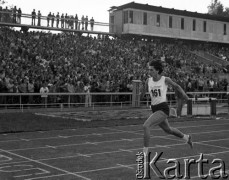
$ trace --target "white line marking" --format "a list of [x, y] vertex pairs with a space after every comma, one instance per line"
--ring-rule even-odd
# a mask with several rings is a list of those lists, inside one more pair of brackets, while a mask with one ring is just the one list
[[33, 160], [33, 159], [22, 156], [15, 153], [10, 152], [2, 149], [0, 149], [0, 151], [10, 154], [14, 156], [16, 156], [27, 160], [31, 162], [35, 162], [35, 163], [43, 165], [59, 171], [66, 173], [70, 175], [71, 175], [82, 178], [86, 180], [92, 180], [90, 179], [85, 177], [77, 174], [75, 173], [70, 172], [66, 170], [61, 169], [47, 164], [36, 160]]
[[[89, 156], [102, 155], [106, 154], [119, 153], [123, 152], [122, 150], [120, 151], [121, 150], [116, 150], [116, 151], [100, 152], [98, 153], [84, 154], [84, 156]], [[47, 161], [56, 159], [71, 158], [77, 157], [80, 155], [78, 154], [75, 156], [67, 156], [63, 157], [65, 156], [60, 157], [45, 159], [37, 159], [40, 161]], [[163, 148], [169, 148], [175, 146], [179, 146], [186, 145], [185, 141], [184, 143], [180, 143], [167, 145], [164, 145]], [[132, 149], [125, 149], [125, 151], [138, 151], [139, 149], [142, 150], [142, 147], [138, 148]], [[148, 147], [151, 149], [155, 149], [159, 147], [151, 146], [153, 147]], [[210, 140], [209, 141], [205, 141], [205, 142], [220, 141], [218, 140]], [[229, 138], [225, 138], [227, 139], [222, 139], [224, 140], [228, 140]], [[200, 142], [202, 142], [201, 140]]]
[[[190, 179], [199, 178], [201, 177], [198, 176], [194, 176], [190, 177]], [[229, 173], [229, 170], [228, 170], [226, 171], [225, 172], [225, 173]], [[179, 179], [180, 180], [188, 180], [186, 179]], [[177, 179], [175, 179], [175, 180], [179, 180]], [[215, 173], [218, 174], [220, 173]], [[205, 174], [208, 175], [210, 174]], [[155, 175], [154, 177], [156, 177]], [[151, 177], [152, 177], [152, 176], [151, 175]], [[219, 178], [218, 177], [218, 179], [219, 179]]]
[[134, 141], [134, 139], [130, 139], [122, 138], [121, 140], [125, 141], [129, 141], [130, 142]]
[[99, 136], [103, 136], [103, 134], [95, 133], [91, 134], [92, 135]]
[[62, 138], [69, 138], [69, 136], [64, 136], [60, 135], [57, 137]]
[[93, 142], [85, 142], [85, 144], [99, 145], [97, 144], [99, 143]]
[[58, 175], [53, 175], [47, 176], [37, 177], [26, 179], [24, 180], [33, 180], [38, 179], [51, 178], [53, 177], [66, 176], [70, 174], [56, 174]]
[[[46, 161], [55, 159], [68, 158], [73, 158], [78, 156], [81, 154], [79, 154], [75, 156], [68, 156], [62, 157], [52, 158], [42, 159], [38, 159], [38, 161]], [[106, 154], [109, 153], [119, 153], [123, 151], [111, 151], [109, 152], [96, 153], [92, 154], [85, 154], [84, 156], [100, 155]], [[218, 139], [205, 141], [201, 141], [198, 143], [203, 142], [208, 142], [217, 141], [224, 140], [228, 140], [229, 138], [224, 138], [226, 139]], [[174, 144], [163, 146], [166, 147], [170, 147], [175, 146], [184, 145], [184, 143], [180, 144]], [[207, 155], [211, 155], [225, 153], [229, 152], [229, 151], [221, 151], [223, 152], [210, 153]], [[142, 147], [135, 149], [128, 149], [128, 151], [132, 151], [142, 149]], [[27, 162], [27, 161], [22, 161], [18, 162], [14, 162], [17, 163]], [[156, 147], [149, 147], [153, 149], [156, 148], [158, 147]], [[3, 163], [6, 164], [15, 164], [13, 163]], [[189, 156], [192, 157], [196, 157], [194, 156]], [[118, 168], [120, 167], [116, 167], [114, 168]], [[187, 157], [182, 157], [185, 158]], [[92, 170], [95, 171], [97, 170]], [[165, 160], [167, 160], [166, 158]], [[29, 160], [28, 163], [29, 162], [30, 162]], [[134, 165], [136, 165], [135, 163]], [[82, 172], [84, 172], [83, 170]]]
[[16, 161], [14, 162], [4, 163], [0, 163], [0, 166], [4, 165], [8, 165], [22, 163], [27, 163], [29, 161]]
[[[93, 172], [94, 172], [106, 170], [108, 170], [120, 168], [120, 166], [112, 166], [114, 167], [103, 168], [90, 170], [84, 171], [74, 172], [78, 174], [84, 173]], [[184, 159], [188, 158], [199, 157], [199, 153], [198, 155], [188, 156], [184, 157], [174, 158], [172, 159]], [[222, 151], [224, 152], [219, 152], [215, 153], [203, 154], [206, 155], [218, 154], [223, 153], [229, 153], [229, 151]], [[130, 167], [138, 165], [136, 164], [131, 164], [127, 165], [123, 165], [126, 167]], [[156, 162], [163, 162], [168, 160], [170, 159], [160, 158], [163, 159]]]
[[46, 145], [47, 148], [57, 149], [56, 148], [55, 146]]
[[[90, 134], [78, 135], [61, 136], [60, 134], [60, 137], [58, 136], [43, 138], [36, 138], [32, 139], [32, 138], [28, 140], [28, 141], [41, 140], [53, 139], [64, 138], [68, 138], [81, 136], [85, 137], [86, 136], [93, 136], [93, 133]], [[229, 123], [223, 123], [219, 124], [215, 124], [207, 125], [189, 126], [185, 126], [175, 127], [180, 129], [183, 128], [188, 128], [197, 127], [201, 127], [222, 126], [229, 125]], [[124, 132], [132, 133], [142, 131], [144, 130], [132, 131], [127, 131], [119, 130], [111, 128], [108, 129], [112, 130], [112, 129], [117, 131], [117, 132], [101, 133], [99, 134], [103, 135], [121, 133], [121, 132], [126, 133]], [[27, 142], [27, 139], [26, 139], [21, 138], [23, 139], [8, 140], [0, 141], [0, 143], [1, 143], [8, 142], [6, 143], [13, 141], [11, 142], [17, 141], [26, 140]], [[160, 128], [156, 128], [154, 129], [150, 129], [153, 130], [161, 130]], [[86, 127], [85, 129], [87, 129]]]
[[160, 148], [171, 148], [163, 145], [162, 145], [155, 145], [155, 147]]
[[76, 154], [79, 156], [81, 156], [90, 158], [92, 156], [88, 155], [79, 153]]
[[26, 177], [34, 175], [32, 174], [24, 174], [26, 175], [22, 175], [12, 176], [15, 178]]
[[119, 149], [119, 151], [129, 152], [132, 153], [134, 151], [123, 149]]
[[195, 142], [195, 144], [198, 144], [208, 146], [220, 148], [224, 149], [228, 149], [229, 151], [229, 148], [227, 147], [215, 145], [210, 144], [201, 142]]
[[[130, 139], [121, 139], [109, 141], [105, 141], [91, 142], [97, 144], [106, 143], [110, 143], [122, 141], [129, 141], [142, 140], [142, 138], [134, 138]], [[73, 144], [69, 144], [54, 146], [57, 148], [64, 147], [75, 146], [86, 145], [90, 144], [87, 142], [83, 142], [85, 143]], [[17, 149], [7, 150], [11, 152], [17, 151], [21, 151], [37, 149], [42, 149], [47, 148], [46, 146], [44, 147], [39, 147], [29, 148]], [[197, 133], [188, 133], [191, 134], [205, 134], [215, 132], [222, 132], [229, 131], [229, 130], [223, 130], [219, 131], [209, 131]], [[156, 136], [152, 135], [151, 138], [163, 138], [165, 139], [167, 137], [175, 137], [172, 135], [160, 136]], [[136, 133], [132, 132], [132, 134], [141, 135], [143, 134], [140, 133]], [[172, 139], [172, 138], [169, 140], [179, 140], [177, 139]]]
[[119, 166], [130, 169], [134, 169], [134, 167], [131, 167], [120, 164], [116, 164]]

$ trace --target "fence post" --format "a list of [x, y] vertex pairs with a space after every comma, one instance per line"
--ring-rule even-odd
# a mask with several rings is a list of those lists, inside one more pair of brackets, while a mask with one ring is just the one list
[[70, 94], [68, 97], [68, 108], [70, 108], [71, 98]]
[[21, 95], [19, 95], [19, 97], [20, 109], [22, 106], [22, 102]]
[[188, 116], [192, 116], [192, 99], [189, 99], [187, 102], [187, 114]]
[[216, 116], [216, 104], [217, 100], [216, 99], [212, 99], [210, 103], [211, 105], [211, 116]]
[[132, 106], [135, 107], [139, 107], [140, 105], [140, 85], [141, 81], [139, 80], [133, 80], [133, 82], [132, 80], [133, 84], [132, 99]]

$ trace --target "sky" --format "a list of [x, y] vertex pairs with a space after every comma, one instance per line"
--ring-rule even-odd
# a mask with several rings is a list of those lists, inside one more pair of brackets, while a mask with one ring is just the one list
[[[35, 9], [36, 11], [40, 10], [41, 14], [45, 16], [50, 12], [55, 13], [60, 12], [60, 14], [64, 13], [68, 13], [70, 15], [74, 15], [75, 17], [76, 12], [81, 19], [82, 15], [86, 16], [86, 14], [89, 18], [93, 17], [96, 22], [100, 22], [109, 23], [109, 14], [108, 10], [109, 10], [111, 6], [119, 6], [128, 3], [133, 2], [133, 0], [57, 0], [5, 0], [8, 2], [5, 6], [14, 5], [21, 8], [23, 13], [27, 14], [31, 14], [32, 10]], [[201, 13], [207, 13], [208, 9], [207, 8], [210, 4], [212, 0], [135, 0], [134, 2], [143, 4], [147, 4], [155, 6], [161, 6], [167, 8], [171, 8], [196, 12]], [[229, 0], [219, 0], [225, 7], [229, 7]]]

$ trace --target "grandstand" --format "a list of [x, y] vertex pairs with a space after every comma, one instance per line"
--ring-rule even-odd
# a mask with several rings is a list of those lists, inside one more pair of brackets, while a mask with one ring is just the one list
[[[228, 154], [228, 116], [229, 108], [228, 103], [229, 61], [228, 47], [229, 37], [229, 23], [228, 19], [197, 13], [140, 4], [132, 2], [118, 7], [111, 7], [109, 11], [110, 23], [94, 22], [94, 29], [79, 29], [55, 27], [47, 27], [47, 16], [41, 16], [41, 26], [31, 25], [32, 14], [21, 14], [21, 23], [13, 22], [13, 12], [0, 11], [0, 133], [0, 180], [21, 179], [96, 179], [105, 180], [110, 179], [131, 180], [136, 179], [136, 153], [142, 150], [142, 124], [151, 112], [149, 108], [150, 100], [148, 95], [141, 100], [139, 94], [140, 84], [145, 82], [148, 76], [147, 71], [148, 62], [153, 59], [161, 59], [164, 63], [164, 75], [170, 77], [180, 85], [187, 93], [191, 100], [188, 104], [183, 107], [181, 118], [169, 117], [169, 121], [176, 127], [182, 128], [186, 132], [192, 134], [196, 149], [192, 150], [188, 149], [184, 143], [164, 133], [156, 128], [152, 129], [156, 145], [151, 146], [153, 150], [165, 152], [165, 157], [160, 162], [160, 166], [165, 167], [162, 163], [170, 158], [185, 159], [198, 157], [199, 153], [204, 153], [210, 161], [214, 158], [221, 158], [225, 161], [227, 174], [229, 169]], [[170, 86], [167, 97], [170, 108], [176, 108], [176, 98], [173, 90]], [[197, 172], [198, 167], [192, 167], [191, 179], [198, 179]], [[109, 28], [109, 32], [99, 31], [100, 25]], [[99, 35], [94, 38], [90, 35]], [[158, 179], [153, 175], [152, 179]]]

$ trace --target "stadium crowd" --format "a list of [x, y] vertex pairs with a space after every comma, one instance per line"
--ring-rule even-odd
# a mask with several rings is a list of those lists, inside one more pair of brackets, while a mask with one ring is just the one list
[[[154, 39], [150, 42], [138, 40], [127, 40], [115, 38], [114, 39], [106, 38], [96, 38], [80, 36], [69, 33], [56, 34], [40, 32], [24, 32], [13, 30], [9, 28], [1, 27], [0, 32], [0, 93], [18, 93], [27, 93], [40, 92], [41, 88], [47, 88], [49, 92], [75, 92], [79, 93], [88, 91], [93, 92], [132, 92], [132, 79], [141, 79], [143, 82], [147, 77], [147, 63], [152, 59], [156, 59], [160, 58], [164, 62], [165, 68], [164, 74], [169, 76], [177, 82], [187, 91], [225, 91], [227, 86], [227, 81], [217, 79], [215, 73], [223, 73], [223, 67], [216, 65], [209, 65], [199, 62], [196, 55], [190, 52], [192, 47], [184, 42]], [[83, 99], [78, 99], [79, 102], [83, 102]]]

